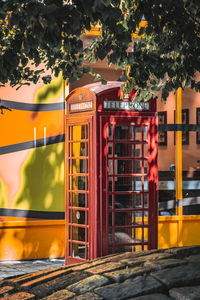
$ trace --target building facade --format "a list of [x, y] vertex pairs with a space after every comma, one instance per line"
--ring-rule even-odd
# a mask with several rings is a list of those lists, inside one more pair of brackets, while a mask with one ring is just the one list
[[[17, 90], [8, 86], [0, 89], [0, 97], [2, 104], [12, 110], [4, 110], [0, 117], [0, 256], [0, 260], [29, 259], [56, 257], [63, 257], [65, 252], [65, 184], [64, 151], [65, 129], [64, 121], [65, 111], [64, 100], [69, 91], [92, 82], [93, 78], [88, 75], [69, 87], [65, 86], [61, 76], [53, 80], [51, 84], [45, 86], [41, 84], [24, 87]], [[158, 128], [158, 233], [158, 248], [163, 248], [190, 245], [200, 245], [199, 231], [200, 227], [200, 129], [200, 95], [189, 89], [185, 89], [182, 94], [181, 101], [176, 102], [176, 95], [171, 93], [165, 104], [158, 98], [157, 102]], [[107, 80], [119, 80], [122, 71], [108, 68], [104, 61], [96, 63], [95, 70]], [[91, 36], [85, 41], [90, 42]], [[176, 116], [179, 111], [179, 120]]]

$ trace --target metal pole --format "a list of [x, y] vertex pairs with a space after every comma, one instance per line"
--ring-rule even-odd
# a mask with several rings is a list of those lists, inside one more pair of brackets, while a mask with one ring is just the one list
[[176, 96], [176, 106], [175, 117], [176, 127], [175, 138], [176, 168], [176, 197], [177, 215], [182, 215], [182, 127], [181, 129], [182, 123], [182, 89], [178, 88]]
[[175, 174], [176, 180], [176, 213], [179, 218], [178, 227], [178, 235], [177, 240], [178, 246], [182, 246], [183, 245], [182, 238], [182, 217], [183, 213], [182, 198], [182, 88], [178, 88], [176, 95], [176, 99], [175, 118], [176, 127], [175, 136], [175, 156], [176, 176]]

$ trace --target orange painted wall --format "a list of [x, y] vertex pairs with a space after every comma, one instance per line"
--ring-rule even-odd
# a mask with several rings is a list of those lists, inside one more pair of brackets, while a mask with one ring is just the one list
[[65, 241], [65, 230], [64, 221], [46, 220], [24, 220], [18, 221], [4, 221], [0, 222], [0, 237], [1, 241], [0, 246], [0, 260], [11, 260], [30, 259], [47, 258], [64, 257]]
[[0, 117], [0, 128], [2, 128], [0, 136], [0, 147], [15, 144], [34, 140], [34, 127], [36, 130], [36, 138], [40, 139], [44, 138], [44, 128], [46, 128], [46, 137], [56, 136], [57, 135], [64, 134], [63, 117], [63, 111], [32, 112], [27, 111], [13, 110], [10, 112], [9, 110], [4, 111], [4, 115]]
[[[0, 155], [0, 209], [2, 213], [0, 216], [0, 260], [25, 259], [29, 259], [55, 257], [64, 257], [65, 229], [64, 220], [55, 220], [35, 219], [28, 217], [16, 217], [7, 215], [6, 210], [17, 215], [22, 210], [26, 214], [29, 210], [40, 213], [51, 212], [64, 213], [64, 142], [58, 142], [44, 146], [23, 150], [6, 153]], [[34, 138], [43, 140], [45, 136], [47, 138], [59, 136], [64, 134], [64, 110], [41, 111], [37, 110], [38, 104], [42, 104], [63, 103], [63, 80], [60, 76], [49, 85], [44, 85], [40, 83], [36, 85], [25, 86], [17, 90], [6, 85], [6, 87], [0, 89], [0, 98], [3, 100], [13, 101], [24, 104], [33, 104], [35, 111], [12, 109], [12, 111], [4, 110], [4, 113], [0, 115], [0, 150], [7, 146], [11, 147], [16, 144], [34, 141]]]

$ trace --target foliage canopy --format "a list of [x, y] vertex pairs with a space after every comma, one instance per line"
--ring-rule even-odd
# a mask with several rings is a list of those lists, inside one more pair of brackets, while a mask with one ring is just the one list
[[[126, 91], [136, 88], [142, 91], [138, 97], [147, 99], [162, 89], [162, 95], [165, 100], [170, 91], [176, 91], [178, 87], [190, 87], [200, 92], [200, 82], [195, 80], [195, 73], [200, 70], [200, 9], [199, 0], [75, 0], [0, 0], [0, 85], [9, 82], [12, 86], [32, 83], [36, 83], [41, 77], [45, 83], [51, 82], [51, 76], [42, 76], [41, 62], [46, 70], [50, 69], [53, 76], [57, 76], [62, 71], [64, 79], [69, 78], [71, 83], [87, 73], [92, 73], [92, 68], [84, 65], [85, 61], [92, 63], [98, 59], [102, 60], [107, 57], [108, 65], [113, 64], [123, 69], [124, 73]], [[101, 34], [95, 39], [90, 47], [85, 48], [83, 41], [84, 33], [91, 30], [91, 25], [101, 24]], [[136, 31], [142, 19], [146, 20], [148, 25], [140, 28], [138, 34], [141, 38], [133, 40], [133, 35]], [[101, 77], [96, 75], [97, 80]]]

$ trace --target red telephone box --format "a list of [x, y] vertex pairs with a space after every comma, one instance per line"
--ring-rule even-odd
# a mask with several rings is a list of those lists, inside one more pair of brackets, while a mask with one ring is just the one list
[[134, 96], [134, 91], [127, 99], [120, 99], [120, 82], [110, 82], [106, 85], [92, 84], [73, 90], [66, 99], [67, 103], [66, 124], [66, 229], [66, 264], [85, 261], [109, 254], [130, 251], [134, 251], [157, 248], [157, 183], [158, 179], [157, 162], [157, 129], [156, 106], [155, 99], [148, 102], [135, 103], [131, 100]]

